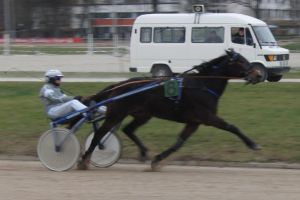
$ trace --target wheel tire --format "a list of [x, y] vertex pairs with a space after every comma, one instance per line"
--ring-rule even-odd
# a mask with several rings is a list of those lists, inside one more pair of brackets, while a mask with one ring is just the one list
[[[47, 168], [54, 171], [64, 171], [68, 170], [73, 167], [78, 160], [80, 155], [80, 145], [75, 135], [70, 133], [69, 129], [59, 128], [56, 128], [49, 130], [43, 134], [40, 138], [38, 142], [37, 151], [38, 157], [42, 164]], [[66, 137], [67, 137], [61, 147], [60, 151], [57, 152], [55, 149], [54, 134], [55, 134], [56, 139], [59, 143], [61, 141]]]
[[271, 76], [270, 76], [266, 79], [270, 82], [277, 82], [281, 80], [282, 76], [283, 75], [273, 75]]
[[173, 74], [171, 70], [170, 70], [168, 66], [164, 65], [157, 65], [156, 67], [155, 65], [151, 71], [152, 76], [155, 77], [168, 76], [172, 76]]
[[266, 79], [267, 81], [268, 76], [268, 72], [266, 68], [261, 64], [257, 63], [253, 63], [252, 66], [252, 68], [257, 70], [260, 75], [260, 77], [256, 80], [257, 81], [253, 83], [256, 84], [254, 83], [264, 82]]
[[[98, 145], [92, 154], [91, 159], [91, 161], [90, 159], [92, 165], [98, 167], [103, 168], [111, 166], [117, 162], [121, 156], [122, 149], [122, 145], [120, 140], [117, 134], [109, 132], [111, 134], [107, 134], [102, 138], [101, 142], [105, 141], [104, 144], [104, 149], [100, 149]], [[85, 149], [86, 151], [89, 147], [94, 136], [94, 132], [92, 132], [88, 137], [85, 142]]]

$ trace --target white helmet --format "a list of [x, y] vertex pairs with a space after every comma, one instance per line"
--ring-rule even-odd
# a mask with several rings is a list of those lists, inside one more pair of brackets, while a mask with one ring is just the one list
[[58, 77], [62, 77], [64, 76], [60, 70], [56, 69], [52, 69], [48, 70], [45, 74], [45, 78], [46, 82], [50, 82], [48, 81], [52, 78]]

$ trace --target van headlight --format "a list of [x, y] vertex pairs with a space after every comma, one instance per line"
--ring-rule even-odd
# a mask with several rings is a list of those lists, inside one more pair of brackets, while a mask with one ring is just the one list
[[268, 61], [278, 61], [279, 59], [278, 60], [278, 55], [264, 55], [264, 56], [267, 62]]

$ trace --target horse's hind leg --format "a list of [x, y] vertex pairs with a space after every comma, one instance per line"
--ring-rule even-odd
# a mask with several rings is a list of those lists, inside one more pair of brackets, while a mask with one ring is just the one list
[[199, 124], [193, 123], [189, 124], [186, 124], [186, 125], [180, 134], [175, 144], [155, 157], [151, 164], [151, 166], [152, 170], [156, 170], [159, 165], [160, 161], [161, 161], [166, 158], [170, 155], [176, 151], [180, 148], [181, 148], [184, 143], [198, 128]]
[[253, 141], [245, 135], [235, 126], [226, 122], [222, 119], [217, 116], [210, 117], [206, 124], [207, 125], [213, 126], [220, 129], [228, 131], [239, 137], [248, 147], [254, 150], [260, 150], [260, 146], [258, 145]]
[[134, 133], [138, 127], [139, 128], [142, 125], [149, 121], [151, 118], [151, 116], [147, 115], [136, 115], [135, 117], [134, 115], [134, 120], [132, 121], [123, 128], [123, 132], [137, 145], [140, 151], [140, 153], [139, 160], [143, 162], [147, 160], [148, 159], [148, 155], [147, 154], [148, 150], [145, 146], [141, 141]]

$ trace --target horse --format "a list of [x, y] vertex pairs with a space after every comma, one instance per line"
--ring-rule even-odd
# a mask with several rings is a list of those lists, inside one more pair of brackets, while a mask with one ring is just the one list
[[[135, 132], [138, 128], [146, 123], [153, 117], [155, 117], [185, 124], [176, 141], [173, 145], [154, 157], [151, 163], [151, 167], [154, 171], [159, 168], [162, 161], [182, 147], [186, 140], [197, 130], [200, 125], [210, 126], [227, 131], [235, 135], [243, 141], [247, 147], [253, 150], [259, 150], [260, 146], [253, 141], [248, 137], [236, 126], [225, 121], [217, 115], [217, 109], [219, 100], [224, 92], [229, 80], [235, 78], [244, 79], [249, 83], [255, 84], [259, 82], [259, 72], [251, 67], [250, 63], [241, 55], [231, 50], [226, 50], [225, 54], [217, 58], [194, 67], [190, 70], [195, 73], [184, 73], [176, 76], [181, 78], [180, 97], [168, 98], [164, 96], [164, 86], [159, 86], [137, 94], [107, 104], [107, 110], [105, 120], [102, 125], [95, 133], [91, 143], [88, 149], [82, 156], [78, 164], [78, 169], [88, 169], [89, 162], [93, 151], [103, 136], [115, 126], [119, 124], [128, 116], [132, 116], [134, 119], [123, 128], [123, 132], [138, 146], [140, 154], [139, 157], [142, 162], [148, 159], [148, 149], [136, 135]], [[127, 80], [110, 86], [96, 94], [85, 98], [85, 101], [94, 101], [98, 102], [144, 86], [150, 83], [159, 81], [163, 82], [170, 79], [170, 77], [141, 77]]]

